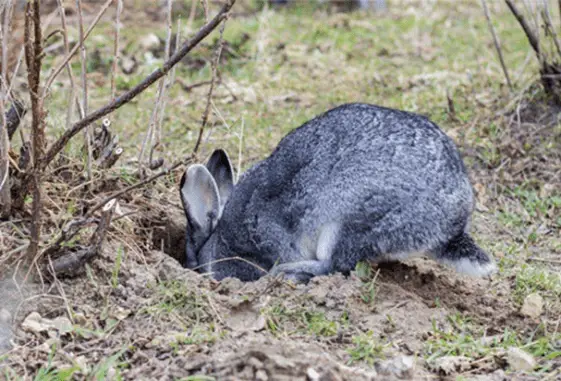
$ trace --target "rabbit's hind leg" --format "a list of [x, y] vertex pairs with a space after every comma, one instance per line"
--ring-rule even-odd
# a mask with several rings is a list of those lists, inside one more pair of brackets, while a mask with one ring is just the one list
[[269, 274], [275, 276], [283, 272], [285, 279], [291, 280], [297, 283], [306, 283], [315, 276], [327, 274], [330, 271], [331, 263], [326, 261], [312, 260], [304, 260], [304, 261], [285, 263], [274, 266], [270, 271]]
[[[315, 247], [315, 252], [308, 253], [304, 257], [309, 259], [284, 263], [278, 265], [273, 268], [270, 273], [274, 275], [283, 272], [286, 278], [290, 279], [296, 282], [308, 282], [313, 276], [324, 275], [331, 271], [332, 263], [332, 256], [339, 238], [340, 224], [336, 222], [331, 222], [323, 225], [320, 230]], [[303, 250], [306, 252], [309, 250]]]

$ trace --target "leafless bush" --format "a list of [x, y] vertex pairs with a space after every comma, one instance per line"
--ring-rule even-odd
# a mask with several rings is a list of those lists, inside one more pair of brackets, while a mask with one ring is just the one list
[[[91, 208], [79, 212], [68, 222], [64, 223], [56, 238], [51, 236], [47, 245], [42, 233], [43, 228], [44, 190], [51, 186], [52, 162], [64, 162], [77, 177], [85, 175], [88, 184], [96, 181], [92, 172], [101, 173], [115, 164], [123, 152], [111, 130], [108, 118], [101, 123], [96, 123], [132, 100], [159, 80], [158, 100], [147, 133], [150, 156], [149, 168], [154, 169], [156, 165], [152, 163], [152, 153], [158, 146], [162, 126], [166, 91], [173, 83], [173, 67], [179, 62], [216, 28], [224, 25], [235, 0], [225, 0], [219, 11], [213, 16], [208, 14], [206, 22], [194, 35], [181, 43], [177, 37], [175, 48], [171, 54], [172, 19], [171, 14], [172, 0], [168, 0], [168, 32], [165, 60], [161, 67], [153, 72], [128, 91], [120, 95], [116, 93], [115, 78], [117, 73], [119, 54], [119, 18], [124, 6], [122, 0], [108, 0], [98, 6], [98, 13], [88, 27], [84, 23], [81, 0], [74, 0], [79, 22], [79, 43], [70, 48], [63, 1], [48, 2], [55, 7], [53, 13], [43, 20], [40, 0], [29, 0], [26, 5], [24, 19], [24, 52], [31, 118], [29, 140], [21, 133], [21, 151], [19, 157], [13, 153], [10, 139], [13, 135], [25, 110], [21, 103], [12, 98], [8, 73], [8, 49], [14, 0], [6, 0], [0, 6], [0, 38], [2, 57], [0, 76], [0, 218], [12, 219], [16, 216], [27, 216], [29, 236], [23, 250], [17, 249], [10, 252], [26, 252], [24, 258], [28, 265], [38, 264], [45, 255], [54, 255], [71, 239], [77, 236], [81, 229], [88, 225], [97, 224], [97, 230], [81, 252], [66, 253], [67, 257], [55, 258], [56, 269], [62, 273], [69, 272], [99, 251], [100, 246], [116, 206], [115, 201], [125, 194], [161, 177], [191, 160], [192, 156], [180, 159], [160, 171], [144, 177], [144, 167], [141, 163], [138, 183], [114, 191], [110, 194], [93, 195], [90, 201]], [[88, 107], [88, 79], [86, 74], [87, 38], [105, 12], [110, 6], [115, 6], [115, 35], [111, 81], [110, 98], [104, 106], [92, 111]], [[51, 86], [55, 80], [65, 69], [69, 78], [67, 125], [61, 137], [47, 136], [45, 107]], [[64, 57], [45, 79], [41, 78], [45, 27], [58, 13], [63, 27], [56, 31], [63, 35]], [[73, 138], [81, 132], [85, 132], [85, 153], [87, 157], [87, 165], [73, 165], [68, 157], [62, 157], [61, 153]], [[81, 63], [80, 84], [75, 79], [69, 64], [77, 58]], [[216, 81], [218, 57], [213, 64], [211, 83]], [[31, 213], [25, 209], [25, 201], [30, 195], [32, 199]], [[75, 108], [78, 112], [79, 119], [71, 124]], [[211, 85], [206, 110], [210, 107], [212, 89]], [[217, 45], [216, 58], [220, 55], [221, 44]], [[76, 86], [81, 86], [80, 98]], [[6, 263], [6, 257], [0, 259], [0, 263]], [[20, 63], [15, 66], [16, 74]], [[157, 160], [161, 166], [164, 160]], [[0, 253], [5, 252], [0, 246]]]
[[512, 0], [505, 0], [507, 6], [518, 22], [523, 30], [539, 62], [540, 68], [540, 79], [547, 94], [550, 95], [554, 102], [561, 105], [561, 44], [556, 31], [560, 26], [555, 26], [551, 15], [550, 6], [548, 0], [529, 1], [523, 0], [521, 1], [524, 11]]

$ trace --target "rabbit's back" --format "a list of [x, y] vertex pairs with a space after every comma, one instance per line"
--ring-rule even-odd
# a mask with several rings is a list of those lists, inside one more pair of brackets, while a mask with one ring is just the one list
[[[462, 160], [452, 141], [436, 125], [420, 115], [364, 104], [351, 104], [338, 107], [308, 122], [285, 137], [270, 156], [250, 170], [243, 176], [225, 207], [222, 219], [222, 234], [237, 250], [254, 251], [254, 245], [270, 240], [269, 246], [283, 247], [286, 241], [300, 242], [313, 239], [322, 227], [331, 224], [367, 230], [378, 235], [421, 224], [434, 224], [435, 241], [445, 241], [464, 227], [472, 208], [473, 195]], [[380, 250], [384, 251], [384, 243], [377, 239], [381, 246]]]

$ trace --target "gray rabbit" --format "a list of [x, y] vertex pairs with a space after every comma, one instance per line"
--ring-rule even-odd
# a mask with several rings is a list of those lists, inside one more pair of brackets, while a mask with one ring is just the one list
[[195, 163], [188, 168], [181, 181], [180, 192], [188, 222], [185, 266], [209, 273], [217, 280], [233, 276], [244, 281], [256, 280], [268, 272], [274, 274], [283, 273], [292, 280], [305, 282], [314, 276], [336, 272], [350, 273], [361, 259], [377, 262], [405, 259], [416, 254], [424, 254], [463, 273], [481, 276], [495, 272], [494, 261], [468, 236], [467, 227], [474, 205], [474, 195], [461, 157], [453, 142], [437, 125], [421, 115], [365, 104], [346, 104], [333, 109], [309, 121], [285, 136], [270, 156], [247, 171], [235, 186], [233, 169], [225, 150], [215, 150], [206, 166]]

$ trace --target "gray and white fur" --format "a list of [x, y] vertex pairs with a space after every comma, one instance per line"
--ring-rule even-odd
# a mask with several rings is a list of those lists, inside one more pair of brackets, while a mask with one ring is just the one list
[[198, 164], [190, 166], [182, 178], [180, 192], [188, 220], [185, 266], [209, 273], [216, 279], [235, 277], [247, 282], [257, 279], [267, 272], [275, 274], [282, 272], [289, 278], [298, 281], [306, 281], [314, 276], [336, 272], [349, 273], [361, 259], [375, 262], [401, 260], [417, 254], [424, 254], [461, 272], [479, 276], [487, 275], [495, 271], [494, 261], [468, 236], [467, 227], [474, 205], [474, 196], [463, 161], [454, 143], [440, 128], [425, 117], [412, 113], [365, 104], [347, 104], [333, 109], [304, 124], [284, 137], [271, 155], [247, 171], [235, 186], [232, 166], [225, 150], [215, 150], [206, 166]]

